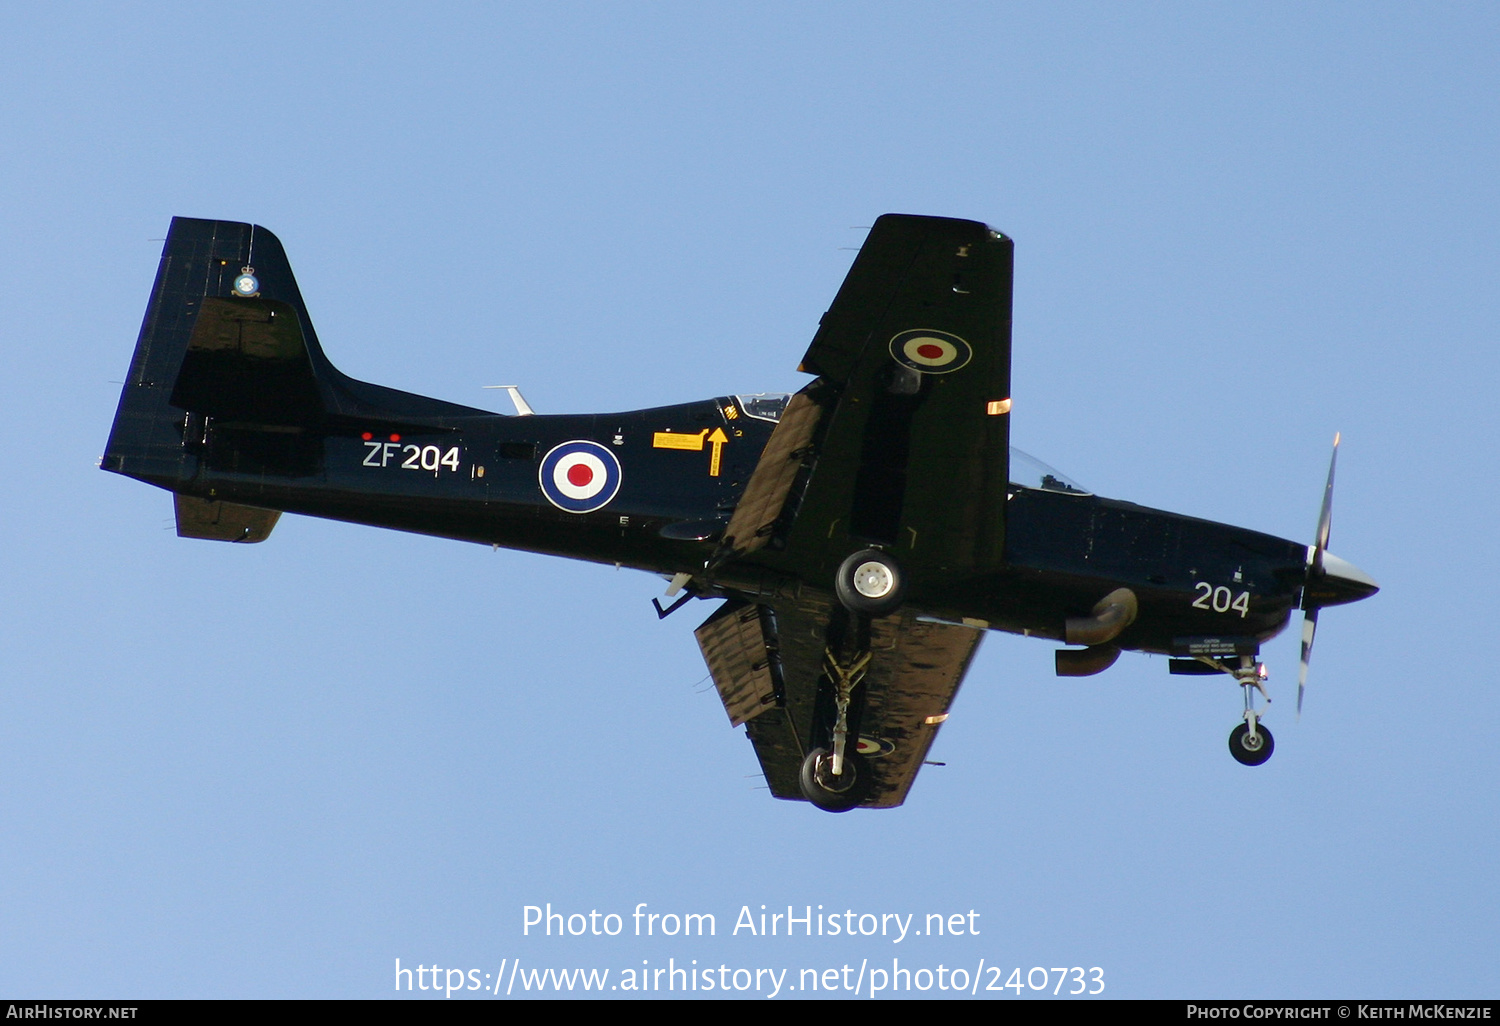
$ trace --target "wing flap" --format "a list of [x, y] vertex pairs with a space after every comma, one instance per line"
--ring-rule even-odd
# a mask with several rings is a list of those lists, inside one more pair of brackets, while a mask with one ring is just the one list
[[813, 437], [824, 409], [804, 391], [793, 396], [761, 454], [727, 528], [721, 547], [724, 554], [743, 555], [764, 547], [784, 509], [792, 487], [810, 452]]
[[890, 745], [890, 751], [866, 759], [874, 774], [874, 788], [865, 805], [882, 809], [902, 805], [949, 710], [984, 632], [977, 629], [922, 620], [905, 614], [871, 622], [871, 666], [860, 686], [865, 689], [860, 735]]
[[780, 678], [779, 644], [775, 614], [769, 607], [734, 601], [726, 602], [694, 632], [732, 726], [745, 726], [772, 795], [784, 799], [801, 799], [799, 773], [805, 751], [793, 708], [788, 707]]
[[694, 631], [699, 645], [732, 726], [738, 727], [776, 705], [778, 688], [768, 638], [775, 638], [768, 608], [746, 603], [728, 602]]
[[[808, 590], [795, 600], [778, 603], [775, 608], [729, 601], [697, 630], [698, 640], [732, 724], [745, 726], [773, 796], [802, 801], [799, 777], [803, 759], [814, 744], [811, 732], [819, 702], [827, 702], [831, 687], [824, 670], [832, 622], [841, 615], [828, 596]], [[874, 781], [865, 807], [886, 808], [902, 805], [948, 712], [983, 634], [978, 629], [920, 619], [907, 612], [871, 622], [869, 629], [870, 665], [855, 691], [858, 734], [868, 741], [866, 761]]]

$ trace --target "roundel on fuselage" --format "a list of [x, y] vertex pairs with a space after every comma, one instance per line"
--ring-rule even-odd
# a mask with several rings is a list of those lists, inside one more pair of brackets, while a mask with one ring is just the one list
[[621, 467], [614, 453], [599, 443], [589, 440], [570, 440], [554, 447], [542, 459], [539, 469], [539, 484], [544, 495], [554, 506], [572, 513], [588, 513], [603, 508], [614, 498], [622, 482]]

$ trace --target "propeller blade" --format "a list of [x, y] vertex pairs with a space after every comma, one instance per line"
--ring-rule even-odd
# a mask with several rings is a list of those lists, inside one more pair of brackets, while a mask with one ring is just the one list
[[1312, 651], [1317, 622], [1317, 607], [1305, 611], [1301, 645], [1301, 656], [1298, 685], [1297, 708], [1297, 714], [1300, 719], [1309, 667], [1310, 656]]
[[[1306, 576], [1306, 584], [1311, 584], [1315, 578], [1322, 578], [1325, 572], [1324, 557], [1328, 546], [1331, 530], [1331, 513], [1337, 456], [1341, 433], [1336, 433], [1314, 543], [1310, 548]], [[1297, 715], [1300, 721], [1311, 654], [1316, 630], [1318, 606], [1309, 601], [1305, 588], [1302, 604], [1304, 613], [1297, 701]]]
[[1337, 454], [1341, 433], [1336, 433], [1334, 441], [1329, 471], [1319, 518], [1315, 542], [1311, 556], [1309, 570], [1310, 574], [1323, 574], [1323, 556], [1327, 549], [1331, 528], [1331, 510]]

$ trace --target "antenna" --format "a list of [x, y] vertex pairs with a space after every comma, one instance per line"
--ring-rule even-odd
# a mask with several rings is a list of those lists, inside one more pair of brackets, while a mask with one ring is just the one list
[[487, 389], [502, 389], [507, 391], [516, 409], [516, 416], [534, 416], [535, 412], [520, 393], [518, 386], [509, 385], [482, 386]]

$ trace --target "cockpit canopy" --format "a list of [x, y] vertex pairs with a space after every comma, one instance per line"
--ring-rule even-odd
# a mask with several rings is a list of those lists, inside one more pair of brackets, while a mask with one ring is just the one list
[[1081, 495], [1092, 493], [1052, 467], [1021, 450], [1012, 446], [1010, 450], [1010, 479], [1012, 483], [1029, 488]]
[[759, 393], [737, 395], [733, 397], [741, 412], [748, 417], [774, 422], [778, 422], [791, 397], [785, 393]]

